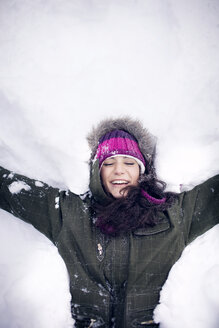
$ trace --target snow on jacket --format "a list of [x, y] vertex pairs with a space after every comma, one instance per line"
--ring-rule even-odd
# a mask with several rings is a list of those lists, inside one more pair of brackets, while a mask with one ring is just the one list
[[12, 173], [0, 167], [0, 207], [31, 224], [50, 239], [57, 247], [67, 267], [70, 278], [70, 289], [72, 297], [72, 314], [76, 322], [75, 327], [114, 327], [118, 328], [141, 327], [159, 327], [153, 321], [153, 311], [159, 300], [159, 294], [171, 268], [178, 259], [187, 244], [219, 222], [219, 176], [216, 176], [197, 186], [193, 190], [179, 194], [179, 198], [168, 211], [159, 213], [159, 222], [156, 226], [145, 229], [139, 229], [125, 236], [109, 237], [102, 234], [95, 226], [89, 210], [91, 193], [94, 198], [103, 204], [109, 201], [101, 186], [97, 161], [92, 168], [90, 186], [90, 191], [82, 196], [50, 187], [43, 183]]

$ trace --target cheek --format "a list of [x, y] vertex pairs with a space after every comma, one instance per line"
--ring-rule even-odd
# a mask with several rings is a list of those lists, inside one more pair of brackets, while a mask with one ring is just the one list
[[138, 174], [135, 178], [134, 182], [137, 186], [139, 183], [139, 176]]
[[134, 182], [136, 184], [138, 184], [138, 182], [140, 174], [140, 169], [137, 168], [134, 172], [132, 172], [133, 183]]

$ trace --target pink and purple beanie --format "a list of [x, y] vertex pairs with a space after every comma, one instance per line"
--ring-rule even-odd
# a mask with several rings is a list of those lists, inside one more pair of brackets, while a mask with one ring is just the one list
[[145, 165], [146, 163], [144, 157], [139, 148], [137, 140], [132, 135], [127, 132], [123, 130], [114, 130], [107, 133], [100, 138], [96, 154], [96, 158], [99, 159], [99, 164], [100, 169], [105, 159], [121, 155], [128, 157], [134, 158], [139, 165], [141, 170], [141, 174], [143, 174], [145, 170]]

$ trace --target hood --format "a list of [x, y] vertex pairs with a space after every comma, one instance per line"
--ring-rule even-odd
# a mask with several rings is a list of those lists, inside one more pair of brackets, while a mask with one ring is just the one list
[[146, 177], [146, 174], [151, 174], [151, 173], [155, 175], [154, 162], [155, 155], [156, 149], [156, 138], [145, 128], [139, 120], [135, 120], [127, 116], [123, 117], [117, 118], [109, 118], [101, 121], [97, 126], [92, 128], [91, 132], [87, 136], [88, 143], [91, 150], [90, 163], [90, 183], [89, 187], [92, 194], [95, 200], [99, 203], [103, 204], [107, 204], [112, 200], [106, 194], [102, 186], [99, 170], [99, 160], [95, 158], [96, 153], [99, 141], [100, 138], [108, 132], [117, 129], [126, 131], [135, 137], [138, 142], [139, 148], [146, 160], [146, 165], [147, 173], [145, 172], [144, 176]]
[[148, 163], [153, 166], [156, 148], [156, 139], [147, 129], [143, 127], [142, 123], [138, 120], [133, 119], [127, 116], [124, 117], [117, 118], [109, 118], [101, 121], [97, 126], [92, 128], [91, 132], [87, 136], [88, 143], [91, 150], [90, 165], [94, 159], [95, 161], [95, 157], [99, 141], [100, 138], [107, 133], [113, 130], [123, 130], [134, 136], [138, 143], [140, 150]]
[[95, 201], [100, 204], [104, 205], [108, 205], [112, 200], [105, 192], [102, 185], [100, 176], [99, 171], [99, 160], [96, 160], [91, 167], [90, 172], [90, 181], [89, 188]]

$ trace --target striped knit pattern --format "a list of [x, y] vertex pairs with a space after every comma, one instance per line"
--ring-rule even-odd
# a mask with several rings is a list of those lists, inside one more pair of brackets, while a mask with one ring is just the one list
[[145, 160], [140, 150], [137, 142], [135, 138], [131, 135], [125, 131], [121, 130], [114, 130], [112, 131], [107, 133], [103, 136], [100, 138], [97, 150], [96, 156], [99, 160], [99, 161], [100, 168], [105, 159], [109, 157], [120, 155], [129, 156], [127, 157], [132, 157], [137, 161], [141, 168], [141, 172], [143, 173], [145, 169]]

